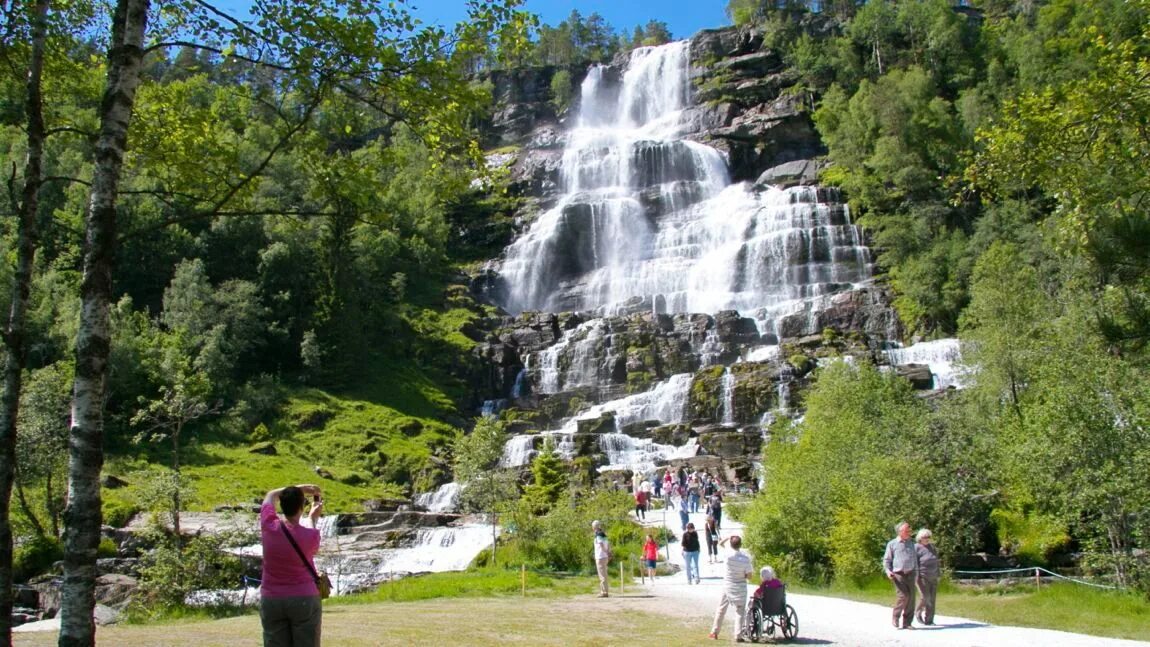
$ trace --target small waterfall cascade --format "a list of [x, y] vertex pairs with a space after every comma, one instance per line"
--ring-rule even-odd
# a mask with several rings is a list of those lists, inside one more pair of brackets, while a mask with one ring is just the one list
[[338, 517], [334, 515], [329, 515], [327, 516], [321, 516], [316, 522], [315, 527], [320, 533], [321, 539], [324, 538], [334, 537], [337, 533], [337, 528], [336, 524]]
[[519, 435], [511, 438], [507, 441], [504, 447], [500, 462], [500, 467], [517, 467], [525, 465], [529, 463], [536, 453], [534, 447], [536, 435]]
[[413, 544], [409, 547], [394, 549], [380, 568], [381, 573], [398, 573], [438, 572], [464, 570], [481, 550], [491, 545], [492, 539], [492, 527], [487, 524], [467, 524], [460, 526], [452, 526], [420, 529]]
[[527, 382], [528, 370], [526, 367], [519, 371], [514, 382], [511, 393], [511, 399], [518, 399], [524, 396]]
[[960, 341], [954, 338], [947, 338], [914, 344], [908, 347], [885, 350], [887, 361], [894, 366], [910, 364], [923, 364], [928, 365], [933, 377], [933, 388], [940, 389], [951, 387], [962, 388], [964, 373], [959, 366], [961, 361]]
[[722, 410], [721, 423], [725, 425], [734, 425], [734, 399], [735, 377], [731, 371], [730, 367], [726, 367], [721, 378], [721, 404]]
[[644, 474], [652, 472], [658, 463], [677, 458], [688, 458], [694, 456], [698, 450], [697, 442], [693, 439], [681, 447], [659, 444], [649, 439], [639, 439], [620, 433], [607, 433], [600, 436], [599, 447], [607, 456], [608, 464], [600, 470], [628, 469]]
[[820, 308], [826, 297], [871, 278], [872, 260], [862, 234], [833, 190], [810, 187], [757, 190], [745, 184], [731, 185], [723, 155], [713, 148], [680, 137], [688, 124], [683, 112], [690, 106], [689, 42], [634, 49], [621, 75], [613, 67], [592, 67], [582, 85], [579, 117], [562, 156], [560, 178], [563, 193], [557, 205], [539, 217], [507, 250], [500, 270], [500, 302], [509, 312], [577, 310], [609, 314], [639, 305], [657, 313], [715, 312], [732, 309], [755, 317], [762, 333], [775, 332], [779, 317]]
[[[601, 319], [592, 319], [565, 333], [557, 343], [538, 353], [538, 392], [545, 394], [552, 394], [578, 386], [593, 386], [599, 383], [599, 364], [597, 358], [598, 347], [608, 332], [605, 322]], [[560, 360], [565, 357], [570, 360], [562, 367]]]
[[654, 420], [664, 424], [678, 423], [683, 421], [693, 375], [688, 373], [675, 375], [648, 391], [596, 405], [567, 422], [561, 431], [571, 434], [576, 432], [579, 420], [589, 420], [597, 418], [606, 413], [613, 413], [616, 431], [620, 432], [633, 423]]
[[506, 407], [507, 403], [507, 399], [494, 399], [492, 400], [485, 400], [480, 407], [480, 415], [484, 417], [495, 417], [500, 411]]
[[701, 367], [706, 367], [711, 366], [718, 362], [720, 356], [723, 351], [723, 347], [719, 339], [718, 331], [714, 328], [707, 331], [707, 332], [700, 350], [700, 359]]
[[[340, 595], [362, 590], [386, 581], [417, 573], [455, 571], [465, 570], [482, 550], [492, 544], [492, 525], [479, 523], [466, 523], [460, 525], [417, 528], [400, 546], [380, 544], [374, 540], [356, 541], [365, 535], [343, 537], [335, 551], [323, 547], [315, 559], [317, 568], [328, 573], [333, 582], [333, 594]], [[372, 549], [351, 550], [359, 543], [376, 544]]]
[[434, 513], [441, 513], [454, 512], [457, 507], [460, 490], [460, 485], [455, 482], [450, 482], [440, 486], [435, 492], [421, 493], [414, 498], [415, 505]]

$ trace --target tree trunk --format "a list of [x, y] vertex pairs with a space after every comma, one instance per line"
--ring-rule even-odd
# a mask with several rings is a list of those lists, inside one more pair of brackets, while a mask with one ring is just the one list
[[42, 182], [42, 162], [45, 133], [43, 113], [42, 78], [45, 53], [49, 0], [37, 0], [30, 9], [31, 45], [26, 86], [27, 153], [18, 216], [17, 262], [14, 275], [9, 319], [4, 336], [3, 385], [0, 395], [0, 644], [11, 644], [13, 535], [11, 524], [11, 498], [15, 475], [16, 429], [25, 357], [25, 325], [37, 239], [38, 198]]
[[175, 478], [172, 496], [172, 512], [174, 536], [177, 548], [182, 546], [181, 521], [181, 490], [182, 484], [180, 458], [180, 435], [182, 428], [182, 422], [177, 419], [175, 429], [172, 434], [173, 464], [173, 470]]
[[149, 0], [118, 0], [113, 18], [112, 37], [107, 57], [108, 73], [100, 109], [100, 131], [95, 150], [95, 161], [89, 205], [86, 217], [86, 239], [81, 290], [81, 314], [75, 349], [75, 370], [72, 405], [72, 422], [69, 446], [69, 486], [65, 513], [65, 552], [59, 642], [61, 646], [89, 646], [95, 644], [95, 626], [93, 620], [97, 549], [101, 530], [101, 496], [99, 479], [103, 461], [103, 416], [111, 339], [109, 321], [116, 228], [116, 200], [136, 90], [139, 84]]

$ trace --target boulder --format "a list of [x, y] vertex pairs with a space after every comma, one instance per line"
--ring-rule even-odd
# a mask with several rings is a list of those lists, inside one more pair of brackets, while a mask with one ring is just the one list
[[96, 624], [100, 626], [106, 626], [115, 624], [120, 620], [121, 612], [112, 607], [101, 604], [97, 604], [94, 609], [93, 618]]
[[264, 455], [271, 455], [273, 456], [277, 454], [277, 450], [275, 444], [269, 441], [261, 442], [254, 445], [249, 449], [249, 453]]
[[919, 390], [929, 390], [933, 388], [934, 381], [933, 376], [928, 365], [918, 364], [908, 364], [895, 367], [896, 374], [910, 381], [914, 389]]
[[817, 183], [821, 165], [815, 161], [803, 159], [791, 161], [769, 168], [761, 174], [755, 182], [756, 187], [772, 186], [776, 188], [788, 188], [794, 186], [812, 185]]
[[97, 604], [113, 607], [122, 608], [128, 601], [133, 592], [139, 587], [136, 578], [123, 574], [109, 573], [97, 577], [95, 588], [95, 597]]

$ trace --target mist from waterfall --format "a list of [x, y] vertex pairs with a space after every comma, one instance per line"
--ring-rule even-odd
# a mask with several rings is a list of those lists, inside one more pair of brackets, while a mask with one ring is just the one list
[[501, 268], [503, 305], [509, 310], [582, 310], [611, 314], [638, 303], [658, 313], [713, 312], [733, 308], [759, 321], [761, 332], [773, 332], [778, 317], [820, 306], [822, 298], [870, 278], [873, 263], [859, 228], [851, 224], [846, 206], [826, 201], [827, 189], [754, 190], [746, 184], [731, 185], [723, 155], [706, 145], [680, 138], [687, 124], [684, 113], [690, 105], [689, 42], [634, 49], [621, 79], [612, 67], [594, 66], [582, 83], [578, 124], [570, 133], [561, 164], [562, 197], [554, 208], [540, 216], [509, 248]]

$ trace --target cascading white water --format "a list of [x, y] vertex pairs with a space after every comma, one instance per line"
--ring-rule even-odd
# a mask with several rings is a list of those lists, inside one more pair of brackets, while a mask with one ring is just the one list
[[440, 486], [435, 492], [421, 493], [414, 498], [414, 504], [434, 513], [454, 512], [457, 506], [461, 486], [455, 482], [450, 482]]
[[925, 342], [921, 342], [905, 348], [890, 349], [885, 351], [888, 362], [895, 366], [910, 364], [927, 364], [933, 376], [933, 388], [940, 389], [951, 387], [962, 388], [964, 373], [958, 366], [961, 360], [960, 343], [958, 339], [948, 338]]
[[734, 397], [735, 377], [728, 366], [724, 370], [721, 381], [721, 404], [722, 408], [721, 423], [725, 425], [730, 425], [734, 424]]
[[657, 312], [716, 312], [731, 308], [755, 317], [762, 332], [774, 332], [779, 316], [820, 308], [826, 296], [870, 277], [871, 259], [859, 229], [851, 223], [845, 206], [828, 204], [816, 188], [755, 191], [745, 185], [730, 186], [725, 159], [716, 149], [680, 138], [690, 97], [688, 41], [634, 50], [620, 82], [604, 67], [592, 67], [581, 87], [581, 109], [578, 125], [570, 134], [561, 165], [562, 196], [556, 207], [544, 214], [509, 248], [501, 268], [504, 306], [509, 310], [592, 310], [609, 313], [640, 302]]
[[606, 433], [599, 437], [599, 448], [606, 454], [608, 465], [601, 467], [600, 471], [627, 469], [640, 473], [648, 473], [654, 470], [657, 464], [675, 458], [689, 458], [696, 455], [699, 448], [696, 439], [691, 439], [683, 446], [679, 447], [657, 443], [650, 439], [639, 439], [620, 433]]
[[500, 467], [517, 467], [528, 464], [535, 455], [534, 445], [535, 435], [520, 435], [513, 437], [507, 441], [504, 447], [500, 462]]
[[633, 423], [653, 420], [665, 424], [682, 422], [685, 412], [693, 376], [688, 373], [675, 375], [646, 392], [633, 395], [596, 405], [567, 422], [561, 432], [572, 434], [578, 429], [578, 420], [592, 420], [609, 412], [614, 414], [615, 429], [618, 433]]
[[[600, 381], [599, 344], [607, 332], [607, 327], [603, 319], [592, 319], [563, 334], [559, 341], [538, 354], [539, 368], [538, 389], [540, 393], [551, 394], [576, 387], [597, 385]], [[561, 368], [559, 360], [565, 356], [568, 364]]]

